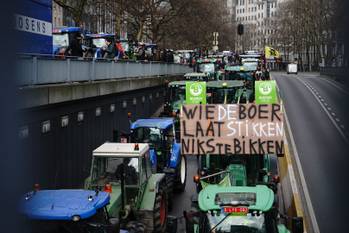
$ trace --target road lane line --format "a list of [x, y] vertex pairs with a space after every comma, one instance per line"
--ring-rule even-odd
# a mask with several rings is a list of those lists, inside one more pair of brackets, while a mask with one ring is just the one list
[[336, 82], [332, 80], [330, 81], [329, 79], [325, 78], [321, 78], [318, 80], [323, 80], [328, 83], [334, 87], [335, 87], [339, 90], [348, 95], [349, 95], [349, 91], [345, 90], [344, 88], [340, 86], [336, 83], [334, 83]]
[[311, 200], [303, 171], [299, 157], [298, 151], [295, 143], [292, 131], [287, 115], [286, 110], [284, 110], [284, 116], [288, 130], [290, 139], [290, 141], [293, 151], [293, 153], [299, 175], [300, 180], [304, 195], [307, 205], [307, 207], [312, 227], [315, 233], [320, 233], [320, 231], [315, 214], [315, 213]]
[[348, 143], [349, 143], [349, 141], [345, 134], [336, 122], [332, 116], [334, 114], [333, 111], [331, 116], [331, 113], [327, 110], [329, 109], [330, 110], [331, 108], [326, 108], [323, 104], [318, 98], [317, 96], [311, 88], [310, 88], [308, 83], [297, 77], [297, 78], [312, 94], [320, 105], [321, 107], [325, 112], [331, 121], [342, 137], [345, 142]]
[[349, 95], [349, 91], [344, 88], [342, 84], [341, 85], [337, 82], [332, 79], [323, 77], [315, 77], [305, 76], [304, 75], [305, 79], [316, 80], [322, 80], [326, 82], [337, 89], [346, 94]]

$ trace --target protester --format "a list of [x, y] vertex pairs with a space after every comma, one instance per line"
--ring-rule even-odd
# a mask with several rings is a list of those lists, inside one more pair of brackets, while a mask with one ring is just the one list
[[78, 33], [72, 41], [67, 50], [68, 56], [81, 57], [83, 57], [82, 40], [82, 36], [79, 34]]
[[136, 52], [137, 60], [145, 60], [145, 44], [141, 42], [140, 42]]
[[105, 52], [103, 58], [106, 59], [114, 59], [116, 55], [116, 51], [115, 47], [111, 38], [106, 38], [106, 45]]
[[117, 59], [121, 59], [124, 58], [125, 54], [124, 48], [123, 48], [120, 40], [118, 38], [116, 41]]

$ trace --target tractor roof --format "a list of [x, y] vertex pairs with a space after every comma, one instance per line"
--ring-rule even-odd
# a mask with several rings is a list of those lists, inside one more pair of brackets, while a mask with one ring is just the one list
[[239, 80], [226, 80], [224, 81], [221, 80], [217, 81], [211, 81], [207, 82], [207, 88], [229, 88], [238, 87], [242, 87], [244, 86], [244, 82]]
[[227, 65], [226, 67], [225, 65], [225, 70], [228, 71], [233, 71], [237, 72], [244, 71], [243, 66], [237, 65], [231, 66]]
[[246, 63], [242, 66], [231, 66], [227, 65], [225, 68], [225, 72], [226, 71], [240, 72], [238, 73], [243, 72], [255, 71], [257, 69], [258, 63]]
[[239, 56], [239, 57], [244, 58], [261, 58], [262, 55], [260, 54], [242, 54], [240, 55]]
[[77, 27], [68, 27], [62, 26], [64, 27], [57, 27], [53, 29], [53, 34], [62, 33], [68, 33], [81, 32], [82, 30], [81, 28]]
[[248, 72], [249, 71], [256, 71], [258, 66], [258, 62], [246, 62], [245, 64], [244, 62], [243, 68], [244, 66], [244, 70]]
[[192, 73], [187, 73], [183, 76], [186, 77], [208, 77], [208, 74], [206, 73], [199, 73], [196, 72]]
[[86, 34], [86, 37], [89, 37], [94, 39], [97, 38], [105, 38], [110, 37], [108, 38], [112, 37], [116, 37], [115, 36], [114, 34], [106, 33], [101, 33], [97, 34]]
[[[112, 143], [106, 142], [99, 147], [93, 151], [93, 156], [110, 157], [139, 157], [144, 155], [149, 149], [149, 148], [148, 144], [144, 143]], [[138, 144], [138, 149], [136, 149], [136, 148]]]
[[131, 129], [144, 128], [153, 128], [166, 129], [172, 126], [173, 126], [174, 122], [173, 118], [150, 118], [148, 119], [139, 119], [131, 124]]
[[169, 85], [169, 87], [180, 86], [185, 86], [185, 85], [187, 81], [185, 80], [181, 80], [179, 81], [175, 81], [171, 82], [167, 85]]
[[94, 191], [87, 190], [71, 189], [65, 190], [43, 190], [27, 193], [22, 199], [20, 203], [20, 212], [31, 219], [44, 220], [63, 220], [72, 221], [74, 216], [79, 216], [81, 220], [88, 218], [94, 215], [97, 210], [109, 204], [110, 197], [108, 193], [104, 192], [98, 192], [98, 194]]
[[[249, 209], [255, 210], [268, 211], [272, 207], [274, 200], [274, 195], [273, 191], [264, 185], [250, 186], [236, 186], [224, 187], [217, 185], [209, 185], [203, 189], [199, 194], [199, 206], [202, 211], [215, 210], [220, 210], [221, 206], [215, 202], [219, 199], [219, 195], [225, 196], [225, 201], [229, 201], [230, 199], [235, 200], [243, 198], [248, 196], [250, 196], [242, 201], [249, 201], [254, 202], [249, 205]], [[235, 197], [229, 197], [229, 194], [235, 194]], [[251, 195], [255, 196], [254, 200], [251, 200]], [[228, 202], [223, 204], [229, 204]], [[238, 205], [240, 203], [235, 203]]]

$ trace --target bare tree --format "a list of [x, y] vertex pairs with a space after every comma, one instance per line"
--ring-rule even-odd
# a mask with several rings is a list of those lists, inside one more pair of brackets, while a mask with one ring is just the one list
[[88, 0], [73, 0], [75, 1], [67, 0], [54, 0], [55, 4], [56, 3], [69, 13], [72, 17], [76, 25], [80, 26], [82, 22], [82, 18], [85, 11], [85, 8], [88, 2]]

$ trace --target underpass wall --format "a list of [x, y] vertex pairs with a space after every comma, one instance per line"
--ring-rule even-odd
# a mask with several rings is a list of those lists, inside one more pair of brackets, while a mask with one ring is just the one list
[[131, 91], [61, 102], [57, 103], [22, 109], [19, 114], [21, 117], [18, 127], [19, 131], [19, 145], [22, 152], [29, 162], [26, 167], [28, 189], [31, 189], [33, 184], [39, 183], [42, 188], [81, 188], [85, 178], [89, 175], [92, 151], [106, 141], [116, 141], [122, 132], [128, 132], [129, 128], [129, 121], [126, 113], [131, 112], [134, 118], [144, 117], [148, 117], [155, 113], [164, 102], [167, 93], [164, 83], [162, 85], [139, 89]]

